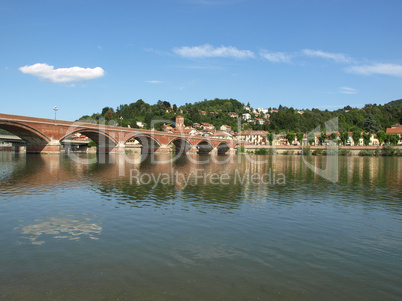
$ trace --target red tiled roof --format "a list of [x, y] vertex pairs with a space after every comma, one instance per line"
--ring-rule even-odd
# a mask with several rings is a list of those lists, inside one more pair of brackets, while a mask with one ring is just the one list
[[387, 127], [386, 133], [389, 134], [402, 134], [402, 126], [398, 126], [400, 127], [388, 128]]

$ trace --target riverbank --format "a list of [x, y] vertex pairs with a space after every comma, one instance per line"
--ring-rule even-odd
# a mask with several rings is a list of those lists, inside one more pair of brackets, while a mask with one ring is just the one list
[[341, 146], [334, 148], [336, 149], [325, 146], [310, 146], [301, 148], [300, 146], [267, 146], [253, 145], [244, 146], [244, 152], [262, 155], [276, 154], [287, 155], [328, 155], [355, 156], [402, 156], [402, 146], [396, 146], [386, 145], [381, 147], [379, 146]]

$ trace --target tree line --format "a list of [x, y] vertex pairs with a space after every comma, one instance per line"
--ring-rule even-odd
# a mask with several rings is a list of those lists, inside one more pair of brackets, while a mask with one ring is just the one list
[[[353, 108], [349, 106], [334, 111], [314, 109], [304, 109], [302, 114], [295, 108], [283, 106], [276, 108], [269, 107], [270, 113], [269, 119], [264, 120], [264, 124], [256, 124], [252, 121], [257, 117], [263, 118], [263, 115], [257, 116], [245, 109], [245, 104], [235, 99], [216, 99], [191, 103], [187, 103], [179, 107], [175, 104], [171, 105], [168, 101], [159, 101], [154, 105], [149, 104], [141, 99], [129, 104], [121, 104], [115, 109], [111, 107], [105, 107], [98, 113], [83, 116], [78, 120], [95, 123], [103, 119], [109, 122], [113, 121], [124, 126], [138, 127], [136, 122], [142, 122], [146, 128], [151, 128], [152, 124], [158, 131], [163, 128], [163, 123], [174, 123], [175, 116], [180, 115], [184, 117], [185, 125], [191, 126], [195, 123], [210, 123], [218, 129], [223, 125], [230, 125], [234, 131], [243, 130], [264, 130], [272, 133], [295, 132], [307, 133], [318, 127], [325, 130], [325, 123], [338, 116], [338, 128], [340, 132], [357, 132], [376, 133], [380, 131], [384, 131], [392, 125], [398, 123], [402, 123], [402, 99], [390, 102], [384, 105], [368, 104], [361, 108]], [[239, 124], [237, 119], [229, 116], [229, 112], [239, 113], [241, 129], [238, 128]], [[251, 113], [251, 122], [241, 119], [241, 115], [245, 113]], [[153, 120], [162, 120], [162, 122], [151, 124]]]

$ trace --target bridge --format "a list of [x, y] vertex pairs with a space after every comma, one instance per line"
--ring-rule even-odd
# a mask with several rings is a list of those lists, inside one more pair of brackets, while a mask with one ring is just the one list
[[221, 154], [234, 151], [237, 146], [237, 140], [223, 139], [189, 135], [184, 133], [179, 130], [175, 133], [167, 133], [159, 131], [120, 127], [113, 124], [96, 124], [58, 120], [6, 114], [0, 113], [0, 129], [3, 129], [19, 137], [26, 142], [26, 153], [59, 153], [63, 149], [62, 144], [64, 144], [70, 139], [72, 135], [79, 133], [88, 137], [96, 143], [98, 153], [114, 153], [125, 152], [126, 147], [129, 147], [132, 141], [137, 141], [141, 146], [141, 153], [166, 152], [174, 151], [202, 153], [219, 153]]

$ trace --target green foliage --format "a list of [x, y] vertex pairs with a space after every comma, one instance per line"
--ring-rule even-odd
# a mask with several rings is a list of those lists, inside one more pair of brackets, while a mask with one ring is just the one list
[[267, 134], [267, 140], [268, 140], [270, 145], [272, 146], [272, 143], [274, 139], [274, 134], [271, 132]]
[[256, 155], [266, 155], [268, 154], [268, 150], [265, 148], [259, 148], [261, 149], [256, 149], [255, 152]]
[[0, 135], [13, 135], [13, 134], [3, 129], [0, 129]]
[[[368, 104], [362, 109], [353, 108], [347, 105], [344, 109], [333, 111], [314, 109], [304, 109], [302, 115], [295, 109], [279, 105], [279, 111], [270, 113], [270, 124], [257, 125], [241, 120], [241, 124], [245, 129], [262, 130], [270, 132], [289, 132], [302, 133], [309, 132], [318, 127], [325, 128], [325, 122], [337, 117], [340, 132], [359, 131], [374, 132], [383, 131], [398, 122], [402, 123], [402, 100], [397, 100], [384, 105]], [[234, 131], [238, 130], [237, 119], [229, 117], [228, 112], [235, 112], [239, 114], [245, 113], [244, 104], [235, 99], [220, 99], [216, 98], [212, 100], [205, 100], [191, 104], [187, 103], [179, 107], [175, 104], [171, 105], [171, 102], [160, 100], [155, 105], [151, 105], [140, 99], [129, 104], [122, 104], [115, 109], [108, 106], [103, 108], [100, 113], [82, 116], [79, 120], [84, 122], [99, 123], [103, 118], [108, 121], [115, 120], [120, 124], [119, 118], [123, 116], [123, 123], [132, 127], [137, 121], [144, 122], [147, 128], [151, 126], [150, 119], [159, 120], [168, 120], [173, 122], [177, 115], [182, 115], [185, 119], [186, 124], [206, 122], [212, 124], [218, 129], [223, 124], [231, 126]], [[307, 139], [311, 144], [312, 137]], [[206, 111], [205, 116], [200, 111]], [[346, 140], [341, 140], [344, 145]]]
[[337, 134], [334, 132], [332, 133], [331, 134], [329, 137], [330, 140], [336, 140], [337, 138]]
[[326, 151], [322, 149], [317, 149], [313, 151], [312, 154], [313, 155], [326, 155]]
[[297, 132], [296, 135], [297, 140], [299, 141], [300, 145], [302, 145], [304, 136], [304, 133], [300, 132]]
[[378, 131], [380, 128], [380, 127], [374, 117], [370, 113], [365, 120], [364, 126], [364, 130], [370, 133], [374, 133]]
[[371, 135], [372, 134], [363, 132], [362, 136], [363, 136], [364, 145], [367, 146], [368, 146], [370, 142]]
[[320, 136], [318, 137], [319, 143], [319, 145], [324, 145], [322, 144], [326, 141], [327, 135], [325, 132], [321, 132]]
[[386, 132], [384, 131], [378, 131], [376, 134], [378, 141], [379, 139], [379, 144], [381, 145], [385, 142], [386, 138]]
[[354, 132], [353, 130], [352, 137], [353, 140], [355, 145], [358, 145], [359, 144], [359, 140], [361, 137], [361, 132], [357, 130], [355, 130]]
[[289, 143], [289, 145], [292, 145], [294, 140], [295, 140], [295, 133], [292, 131], [289, 132], [285, 135], [287, 136], [285, 136]]
[[245, 146], [244, 145], [240, 145], [237, 149], [237, 153], [244, 153], [245, 151]]
[[349, 135], [347, 131], [341, 131], [340, 134], [340, 139], [343, 145], [345, 146], [349, 138]]
[[384, 155], [387, 156], [392, 156], [396, 154], [396, 150], [391, 144], [387, 143], [384, 148]]
[[301, 154], [305, 156], [307, 156], [311, 154], [310, 147], [308, 146], [302, 146], [304, 147], [300, 147], [301, 151]]
[[350, 150], [346, 149], [339, 149], [338, 151], [338, 155], [341, 156], [346, 156], [351, 154]]
[[294, 153], [294, 151], [292, 150], [287, 150], [282, 153], [285, 155], [293, 155]]
[[361, 150], [358, 155], [361, 156], [375, 156], [375, 154], [374, 150], [370, 150], [364, 149], [365, 150]]
[[98, 145], [92, 140], [90, 140], [88, 144], [88, 147], [94, 147]]
[[390, 144], [394, 146], [396, 146], [397, 145], [399, 140], [399, 136], [396, 134], [386, 134], [385, 142], [388, 144]]

